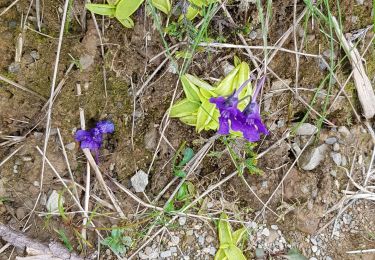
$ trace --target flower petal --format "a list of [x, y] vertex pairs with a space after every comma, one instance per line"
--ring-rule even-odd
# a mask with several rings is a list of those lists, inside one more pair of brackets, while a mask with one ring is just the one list
[[229, 125], [228, 118], [225, 118], [221, 116], [219, 118], [219, 125], [218, 134], [222, 134], [223, 135], [229, 134]]
[[87, 148], [91, 150], [95, 149], [99, 149], [101, 145], [100, 143], [94, 141], [94, 140], [91, 139], [89, 140], [82, 141], [80, 145], [82, 149]]
[[91, 135], [89, 131], [83, 130], [79, 130], [77, 131], [76, 131], [75, 135], [75, 139], [76, 141], [80, 141], [80, 142], [89, 139], [87, 138], [91, 138]]
[[260, 140], [260, 135], [257, 130], [253, 125], [247, 125], [247, 127], [242, 130], [244, 138], [248, 140], [250, 142], [255, 142]]
[[96, 124], [96, 128], [102, 133], [113, 133], [115, 129], [114, 124], [112, 122], [108, 121], [101, 121]]

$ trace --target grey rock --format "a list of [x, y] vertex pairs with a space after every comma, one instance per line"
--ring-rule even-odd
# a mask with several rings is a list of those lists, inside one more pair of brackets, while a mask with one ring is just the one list
[[148, 246], [144, 249], [146, 250], [144, 251], [146, 255], [149, 255], [153, 253], [155, 251], [151, 248], [153, 247]]
[[318, 260], [318, 259], [314, 257], [310, 257], [312, 258], [309, 258], [309, 260]]
[[249, 33], [249, 37], [252, 41], [253, 40], [257, 38], [257, 32], [254, 30]]
[[221, 66], [223, 70], [224, 74], [224, 75], [228, 75], [235, 67], [230, 63], [228, 61], [224, 61], [226, 62], [223, 62]]
[[278, 226], [276, 225], [271, 225], [271, 229], [276, 230], [278, 230]]
[[136, 174], [131, 178], [132, 187], [134, 188], [136, 192], [144, 192], [145, 189], [148, 183], [148, 175], [142, 170], [138, 170]]
[[327, 256], [323, 259], [326, 260], [334, 260], [329, 256]]
[[200, 234], [198, 238], [198, 242], [200, 245], [204, 245], [205, 241], [205, 236], [201, 235]]
[[181, 239], [177, 236], [171, 236], [171, 245], [175, 245], [174, 246], [179, 244], [180, 240]]
[[69, 143], [66, 145], [65, 146], [66, 149], [71, 151], [75, 149], [76, 143], [74, 142], [70, 142], [72, 143]]
[[[357, 4], [359, 5], [363, 5], [364, 4], [364, 0], [356, 0]], [[327, 259], [326, 258], [326, 260], [327, 260]]]
[[216, 252], [217, 251], [215, 247], [212, 246], [208, 248], [211, 250], [209, 250], [209, 254], [213, 256], [215, 256]]
[[301, 168], [305, 170], [312, 170], [316, 168], [321, 162], [324, 158], [328, 149], [328, 148], [327, 144], [323, 144], [311, 150], [311, 151], [307, 153], [305, 157], [301, 158]]
[[267, 237], [270, 235], [270, 232], [268, 228], [265, 228], [263, 229], [261, 234]]
[[168, 250], [166, 251], [164, 251], [160, 253], [160, 257], [163, 258], [171, 257], [172, 256], [172, 252]]
[[184, 226], [186, 224], [187, 218], [183, 216], [179, 217], [178, 221], [180, 226]]
[[255, 253], [256, 259], [265, 259], [265, 252], [263, 248], [256, 248]]
[[307, 123], [304, 123], [300, 125], [296, 131], [296, 135], [304, 135], [309, 136], [315, 134], [317, 131], [317, 127], [311, 124]]
[[313, 236], [310, 240], [313, 245], [317, 245], [318, 244], [316, 238], [314, 237]]
[[315, 253], [318, 251], [318, 247], [315, 245], [311, 247], [312, 252]]
[[340, 145], [337, 143], [336, 142], [333, 146], [333, 151], [338, 152], [340, 149]]
[[347, 166], [347, 160], [345, 156], [342, 156], [342, 159], [341, 166]]
[[326, 139], [325, 142], [327, 144], [331, 145], [337, 142], [337, 138], [335, 137], [330, 137]]
[[[49, 213], [50, 212], [57, 212], [58, 210], [59, 202], [59, 198], [60, 196], [56, 190], [53, 190], [46, 203], [46, 207]], [[63, 204], [65, 200], [64, 197], [61, 196], [60, 200], [62, 204]]]
[[140, 252], [138, 253], [139, 259], [140, 259], [144, 260], [149, 258], [150, 257], [142, 252]]
[[341, 134], [345, 137], [349, 137], [351, 134], [348, 128], [344, 126], [341, 126], [338, 128], [338, 132]]
[[15, 74], [19, 72], [20, 68], [20, 64], [15, 62], [14, 62], [10, 64], [8, 68], [8, 72], [11, 73]]
[[169, 249], [172, 253], [176, 253], [177, 251], [177, 247], [173, 246], [174, 247], [170, 247]]
[[342, 161], [342, 157], [340, 153], [332, 152], [331, 151], [330, 155], [333, 160], [337, 166], [340, 166]]
[[35, 50], [34, 50], [30, 52], [30, 56], [35, 60], [39, 60], [40, 58], [39, 52]]

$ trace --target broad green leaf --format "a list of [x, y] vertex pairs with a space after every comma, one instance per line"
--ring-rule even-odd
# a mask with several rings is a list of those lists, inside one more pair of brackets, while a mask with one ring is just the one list
[[213, 87], [208, 83], [190, 74], [185, 74], [185, 75], [189, 81], [196, 85], [196, 86], [204, 89], [209, 91], [213, 91], [216, 89]]
[[186, 98], [185, 98], [174, 105], [171, 109], [170, 113], [170, 117], [178, 117], [176, 118], [182, 117], [189, 116], [197, 112], [198, 108], [200, 108], [200, 107], [199, 103], [195, 103], [190, 101]]
[[215, 109], [214, 113], [213, 113], [211, 121], [206, 125], [205, 130], [217, 130], [219, 127], [218, 119], [220, 115], [220, 113], [218, 109]]
[[199, 10], [195, 8], [190, 5], [187, 9], [187, 11], [185, 15], [182, 14], [178, 19], [178, 22], [181, 22], [186, 16], [186, 19], [191, 20], [192, 20], [199, 14]]
[[134, 21], [129, 17], [122, 19], [117, 18], [118, 20], [124, 27], [129, 28], [133, 28], [134, 26]]
[[225, 254], [224, 249], [222, 249], [220, 248], [217, 252], [215, 256], [214, 260], [223, 260], [227, 259], [226, 255]]
[[[239, 70], [236, 76], [235, 85], [234, 84], [235, 89], [236, 89], [240, 88], [243, 83], [250, 78], [250, 69], [247, 63], [246, 62], [242, 62], [239, 66]], [[251, 83], [248, 83], [244, 89], [240, 92], [239, 97], [240, 100], [246, 96], [251, 94], [252, 90]], [[250, 97], [248, 97], [248, 98], [239, 104], [238, 107], [242, 111], [249, 102], [250, 98]]]
[[202, 103], [205, 100], [207, 100], [212, 97], [217, 97], [218, 95], [212, 91], [204, 89], [205, 88], [201, 88], [199, 89], [202, 99]]
[[189, 99], [191, 101], [201, 102], [201, 94], [199, 93], [199, 89], [184, 75], [182, 76], [181, 77], [181, 81], [183, 88], [185, 94], [188, 100]]
[[[231, 227], [228, 221], [227, 222], [228, 216], [224, 213], [222, 213], [218, 224], [218, 229], [220, 245], [226, 244], [231, 245], [233, 244], [232, 233]], [[228, 254], [227, 257], [229, 258]]]
[[205, 127], [211, 120], [214, 114], [215, 109], [216, 109], [215, 105], [206, 100], [207, 101], [204, 101], [200, 107], [199, 106], [197, 117], [196, 130], [198, 133], [202, 131]]
[[104, 4], [95, 4], [89, 3], [85, 5], [86, 9], [96, 14], [101, 15], [112, 17], [114, 17], [115, 16], [116, 8], [114, 5]]
[[175, 209], [174, 205], [173, 200], [171, 201], [166, 205], [164, 209], [166, 212], [170, 212], [175, 211]]
[[120, 20], [122, 20], [130, 17], [139, 7], [143, 2], [143, 0], [120, 0], [116, 6], [116, 8], [115, 17]]
[[182, 170], [176, 170], [174, 173], [174, 174], [176, 177], [185, 178], [186, 176], [186, 172]]
[[196, 126], [197, 119], [197, 115], [186, 115], [188, 116], [184, 116], [179, 118], [180, 120], [181, 121], [186, 124], [192, 126]]
[[240, 241], [244, 238], [244, 236], [247, 232], [247, 231], [246, 227], [242, 227], [244, 228], [241, 228], [235, 231], [232, 235], [234, 245], [238, 245]]
[[238, 71], [239, 71], [240, 67], [238, 66], [237, 66], [223, 79], [215, 89], [214, 91], [217, 95], [222, 96], [227, 96], [231, 94], [234, 90], [234, 81]]
[[241, 250], [237, 247], [233, 245], [228, 246], [230, 247], [224, 249], [225, 255], [227, 256], [228, 260], [246, 260], [246, 258], [243, 254]]
[[117, 5], [117, 3], [121, 0], [107, 0], [108, 4], [113, 5]]
[[169, 15], [169, 14], [171, 10], [171, 5], [170, 0], [152, 0], [151, 2], [154, 7], [166, 14]]

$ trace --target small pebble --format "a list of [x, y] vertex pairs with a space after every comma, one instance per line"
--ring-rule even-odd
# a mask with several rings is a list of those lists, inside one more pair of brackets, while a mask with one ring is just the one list
[[70, 142], [72, 143], [69, 143], [66, 145], [65, 146], [66, 149], [71, 151], [75, 149], [76, 143], [74, 142]]
[[172, 256], [172, 252], [168, 250], [169, 251], [164, 251], [160, 253], [160, 257], [163, 258], [171, 257]]
[[186, 224], [187, 218], [183, 216], [179, 217], [178, 221], [180, 226], [184, 226]]
[[15, 62], [14, 62], [10, 64], [8, 68], [8, 72], [10, 73], [14, 73], [14, 74], [19, 72], [20, 68], [20, 64]]
[[326, 139], [325, 142], [327, 144], [331, 145], [336, 143], [337, 142], [337, 138], [335, 137], [330, 137]]
[[35, 50], [34, 50], [30, 52], [30, 56], [35, 60], [39, 60], [40, 58], [39, 52]]
[[340, 153], [332, 152], [330, 155], [333, 160], [337, 166], [340, 166], [342, 161], [342, 158]]
[[338, 143], [335, 143], [333, 146], [333, 150], [336, 152], [338, 152], [340, 149], [340, 147]]
[[27, 162], [32, 161], [32, 157], [28, 156], [24, 156], [23, 158], [22, 156], [22, 161]]
[[278, 226], [276, 225], [271, 225], [271, 229], [276, 230], [278, 230]]
[[351, 134], [348, 128], [344, 126], [340, 126], [338, 129], [339, 134], [340, 133], [345, 137], [349, 137]]
[[264, 228], [261, 234], [267, 237], [270, 235], [270, 232], [268, 228]]
[[300, 125], [296, 131], [296, 135], [307, 135], [307, 136], [315, 134], [317, 131], [317, 127], [311, 124], [307, 123], [304, 123]]
[[265, 252], [263, 248], [256, 248], [255, 253], [256, 259], [265, 259]]
[[155, 251], [152, 249], [153, 248], [149, 246], [145, 248], [145, 254], [148, 255], [149, 255]]
[[173, 253], [177, 252], [177, 247], [173, 246], [175, 247], [170, 247], [169, 250]]

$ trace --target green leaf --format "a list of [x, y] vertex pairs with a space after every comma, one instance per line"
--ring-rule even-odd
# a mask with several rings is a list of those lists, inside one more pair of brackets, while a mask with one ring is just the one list
[[123, 232], [123, 230], [119, 228], [114, 227], [111, 232], [111, 237], [112, 237], [116, 239], [120, 238]]
[[202, 88], [209, 91], [214, 91], [215, 88], [213, 87], [208, 83], [190, 74], [185, 74], [185, 75], [187, 79], [198, 87]]
[[183, 184], [179, 189], [176, 195], [176, 199], [179, 201], [181, 201], [185, 199], [188, 195], [188, 188], [186, 184], [184, 182]]
[[217, 252], [215, 256], [214, 260], [223, 260], [227, 259], [226, 255], [225, 254], [224, 249], [222, 249], [220, 248]]
[[239, 57], [235, 55], [234, 58], [234, 65], [236, 68], [239, 64], [240, 66], [241, 61]]
[[191, 160], [194, 155], [194, 153], [193, 149], [192, 149], [188, 147], [189, 148], [186, 148], [183, 152], [183, 158], [179, 164], [180, 168], [181, 167], [185, 165]]
[[151, 2], [154, 7], [166, 14], [169, 15], [169, 14], [171, 10], [171, 4], [169, 0], [152, 0]]
[[63, 243], [66, 248], [67, 248], [69, 252], [72, 252], [73, 251], [73, 247], [65, 233], [64, 230], [60, 229], [61, 230], [55, 230], [58, 234], [60, 239]]
[[189, 99], [191, 101], [200, 102], [201, 100], [201, 94], [199, 93], [199, 89], [184, 75], [182, 76], [181, 77], [181, 81], [183, 88], [185, 94], [188, 100]]
[[215, 93], [220, 96], [227, 96], [231, 94], [234, 90], [234, 81], [238, 71], [239, 71], [240, 67], [238, 66], [237, 66], [224, 78], [214, 90]]
[[206, 126], [212, 120], [216, 106], [208, 101], [207, 99], [206, 101], [204, 101], [200, 107], [199, 106], [197, 117], [196, 130], [198, 133], [202, 131]]
[[285, 256], [284, 257], [289, 260], [307, 260], [307, 258], [301, 254], [298, 250], [299, 249], [293, 248], [289, 250], [287, 255]]
[[[232, 243], [233, 245], [232, 232], [231, 227], [228, 221], [227, 222], [228, 216], [224, 213], [222, 213], [219, 221], [218, 228], [219, 237], [220, 245], [227, 244], [231, 245]], [[227, 256], [229, 257], [228, 254]]]
[[197, 112], [200, 106], [199, 103], [195, 103], [190, 101], [186, 98], [176, 103], [171, 109], [170, 113], [170, 117], [177, 117], [177, 118], [191, 115]]
[[186, 16], [186, 19], [191, 20], [192, 20], [199, 14], [199, 10], [195, 8], [190, 5], [187, 9], [187, 11], [185, 15], [182, 14], [178, 19], [178, 22], [181, 22]]
[[114, 5], [102, 4], [95, 4], [89, 3], [85, 5], [86, 9], [96, 14], [101, 15], [112, 17], [114, 17], [115, 16], [116, 8]]
[[193, 115], [189, 115], [178, 118], [181, 119], [179, 120], [186, 124], [192, 126], [196, 126], [197, 119], [197, 115], [191, 114]]
[[243, 254], [241, 250], [237, 247], [233, 245], [228, 246], [230, 247], [224, 249], [225, 255], [227, 256], [228, 260], [246, 260], [246, 258]]
[[181, 178], [185, 178], [186, 176], [186, 172], [182, 170], [176, 170], [174, 173], [174, 175]]
[[122, 20], [126, 18], [129, 18], [139, 7], [143, 2], [143, 0], [120, 0], [116, 7], [116, 11], [115, 16], [117, 19]]
[[247, 232], [246, 226], [242, 228], [237, 230], [232, 234], [232, 237], [234, 245], [238, 245], [240, 241], [244, 238], [244, 236]]
[[129, 28], [133, 28], [134, 26], [134, 21], [129, 17], [123, 19], [117, 18], [117, 19], [124, 27]]
[[205, 88], [200, 88], [199, 90], [201, 94], [202, 99], [202, 103], [205, 100], [207, 100], [211, 98], [211, 97], [215, 97], [219, 96], [214, 92], [209, 90], [203, 89]]
[[164, 209], [166, 212], [170, 212], [175, 211], [175, 209], [174, 205], [173, 200], [171, 201], [166, 205]]

